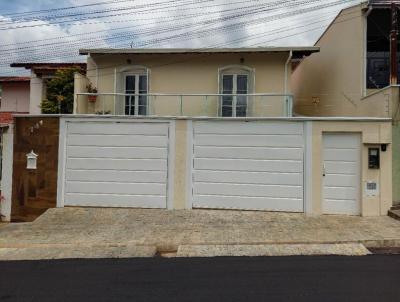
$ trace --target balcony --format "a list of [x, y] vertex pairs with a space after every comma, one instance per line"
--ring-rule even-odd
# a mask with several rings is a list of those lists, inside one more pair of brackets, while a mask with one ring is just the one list
[[175, 94], [163, 93], [141, 94], [107, 93], [77, 93], [75, 96], [74, 114], [122, 115], [141, 116], [179, 116], [202, 117], [292, 117], [293, 100], [293, 96], [285, 94], [264, 93], [250, 94]]

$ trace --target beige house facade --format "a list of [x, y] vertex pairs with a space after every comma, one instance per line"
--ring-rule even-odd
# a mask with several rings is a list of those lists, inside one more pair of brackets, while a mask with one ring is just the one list
[[[184, 116], [250, 116], [254, 117], [273, 116], [287, 116], [291, 114], [293, 100], [291, 95], [290, 78], [292, 60], [304, 57], [318, 51], [318, 47], [272, 47], [273, 48], [233, 49], [144, 49], [121, 49], [109, 50], [105, 49], [81, 50], [81, 54], [88, 55], [87, 77], [77, 76], [75, 84], [76, 93], [75, 100], [75, 113], [82, 114], [91, 113], [119, 115]], [[87, 89], [89, 83], [93, 93], [93, 87], [97, 95], [95, 101], [88, 100]]]

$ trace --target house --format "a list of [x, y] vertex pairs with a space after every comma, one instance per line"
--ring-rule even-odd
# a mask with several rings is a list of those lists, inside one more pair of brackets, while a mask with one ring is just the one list
[[[25, 152], [20, 157], [14, 160], [14, 164], [19, 161], [26, 161], [25, 154], [29, 152], [29, 148], [37, 137], [31, 136], [31, 129], [37, 129], [38, 122], [30, 123], [23, 132], [27, 136], [23, 138], [17, 135], [18, 142], [14, 141], [14, 132], [17, 134], [21, 132], [19, 129], [14, 129], [13, 120], [13, 115], [18, 114], [26, 114], [33, 115], [41, 113], [40, 106], [42, 100], [46, 98], [46, 82], [54, 77], [56, 71], [64, 68], [79, 67], [83, 73], [86, 68], [86, 64], [80, 63], [13, 63], [10, 67], [21, 68], [31, 70], [31, 77], [0, 77], [0, 185], [1, 199], [0, 206], [2, 215], [9, 218], [11, 214], [11, 208], [4, 206], [4, 200], [12, 200], [12, 185], [18, 184], [18, 181], [13, 182], [9, 179], [12, 174], [13, 154], [21, 148], [21, 152]], [[31, 186], [31, 193], [35, 192], [35, 206], [31, 208], [23, 203], [30, 198], [26, 192], [18, 197], [20, 203], [14, 202], [15, 205], [22, 204], [14, 212], [14, 219], [19, 221], [20, 209], [24, 217], [30, 216], [33, 211], [33, 216], [43, 213], [47, 208], [51, 207], [54, 200], [51, 196], [53, 191], [53, 186], [44, 180], [48, 179], [50, 172], [44, 172], [46, 175], [42, 177], [40, 185], [34, 188]], [[38, 148], [43, 148], [47, 150], [50, 155], [51, 151], [51, 143], [52, 139], [50, 134], [44, 141], [37, 141], [42, 145]], [[51, 170], [52, 159], [48, 157], [47, 168]], [[17, 149], [14, 153], [13, 143]], [[27, 184], [33, 184], [28, 181]], [[26, 186], [26, 182], [22, 185]]]
[[6, 146], [12, 144], [12, 136], [10, 136], [12, 125], [13, 119], [12, 115], [15, 113], [29, 113], [29, 95], [30, 77], [0, 77], [0, 196], [4, 196], [9, 197], [8, 192], [3, 192], [3, 187], [10, 185], [2, 182], [3, 169], [5, 174], [9, 171], [9, 167], [10, 155], [7, 151], [3, 154], [3, 145], [7, 150]]
[[0, 123], [8, 123], [12, 121], [12, 113], [28, 113], [29, 111], [30, 77], [0, 77]]
[[9, 66], [16, 68], [23, 68], [31, 71], [30, 80], [30, 85], [29, 89], [30, 93], [29, 98], [29, 110], [26, 111], [31, 114], [41, 114], [40, 104], [46, 97], [46, 82], [53, 78], [57, 70], [61, 69], [77, 67], [81, 69], [82, 71], [86, 70], [86, 63], [32, 63], [26, 62], [28, 63], [14, 63]]
[[[318, 54], [319, 47], [270, 47], [266, 48], [204, 49], [99, 49], [80, 50], [81, 54], [88, 56], [86, 75], [76, 74], [74, 87], [75, 91], [74, 114], [54, 116], [16, 115], [15, 142], [24, 142], [25, 146], [15, 145], [13, 168], [14, 172], [12, 198], [3, 205], [12, 214], [23, 215], [26, 209], [34, 208], [46, 198], [53, 196], [56, 207], [114, 207], [180, 209], [232, 209], [295, 212], [311, 215], [334, 214], [373, 216], [386, 215], [392, 204], [391, 169], [391, 120], [387, 118], [353, 117], [300, 117], [293, 114], [293, 96], [290, 78], [293, 61]], [[38, 155], [36, 169], [27, 169], [25, 155], [31, 151]], [[367, 153], [371, 150], [375, 152], [371, 158]]]
[[[393, 119], [393, 198], [395, 203], [400, 203], [400, 129], [398, 125], [399, 117], [399, 89], [400, 69], [398, 52], [392, 47], [397, 47], [397, 42], [390, 43], [392, 37], [396, 42], [398, 34], [399, 24], [392, 21], [392, 15], [398, 14], [400, 1], [378, 1], [374, 0], [362, 3], [348, 8], [341, 11], [315, 44], [315, 46], [320, 47], [320, 52], [312, 56], [304, 58], [292, 74], [292, 86], [295, 99], [294, 108], [298, 114], [306, 116], [358, 116], [385, 117]], [[396, 8], [392, 10], [392, 2]]]

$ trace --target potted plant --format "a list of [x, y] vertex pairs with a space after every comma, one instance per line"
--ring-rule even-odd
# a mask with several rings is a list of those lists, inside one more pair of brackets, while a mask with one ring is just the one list
[[97, 95], [96, 95], [98, 92], [97, 88], [92, 85], [92, 83], [90, 83], [85, 87], [87, 88], [87, 92], [91, 94], [89, 95], [88, 96], [88, 101], [91, 102], [96, 102], [97, 98]]

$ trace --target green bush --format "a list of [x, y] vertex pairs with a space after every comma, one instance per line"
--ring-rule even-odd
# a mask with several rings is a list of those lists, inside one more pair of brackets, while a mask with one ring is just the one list
[[47, 82], [47, 98], [41, 102], [41, 110], [43, 114], [69, 114], [73, 113], [74, 93], [74, 74], [82, 70], [78, 67], [72, 67], [70, 68], [65, 68], [57, 70], [54, 77]]

